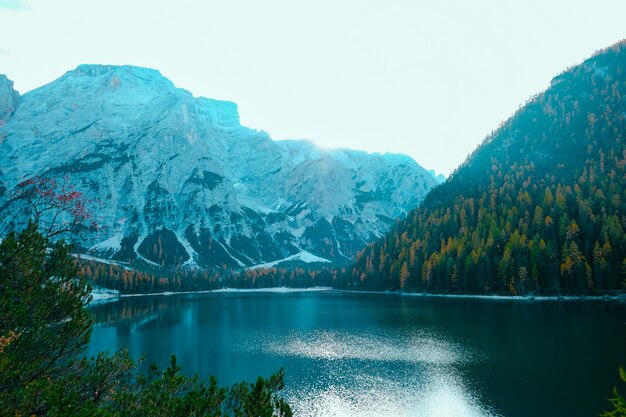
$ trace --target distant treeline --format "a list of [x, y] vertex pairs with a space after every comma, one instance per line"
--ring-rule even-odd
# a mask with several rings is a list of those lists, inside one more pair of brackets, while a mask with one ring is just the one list
[[[224, 272], [218, 272], [188, 268], [183, 268], [176, 270], [140, 270], [116, 264], [107, 264], [91, 260], [82, 259], [78, 261], [80, 275], [89, 278], [94, 285], [117, 290], [123, 293], [147, 293], [171, 291], [192, 291], [211, 290], [223, 288], [240, 288], [244, 289], [278, 287], [290, 287], [299, 288], [319, 286], [337, 287], [341, 285], [338, 278], [341, 274], [341, 270], [334, 269], [308, 270], [301, 267], [289, 268], [259, 268], [240, 271], [224, 268]], [[343, 269], [344, 277], [347, 272]]]

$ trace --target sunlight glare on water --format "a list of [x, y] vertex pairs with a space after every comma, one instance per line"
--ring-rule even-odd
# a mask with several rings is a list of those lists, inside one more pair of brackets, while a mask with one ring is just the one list
[[[289, 339], [270, 343], [268, 350], [280, 354], [330, 360], [339, 359], [354, 359], [397, 362], [398, 361], [419, 364], [448, 364], [458, 362], [462, 359], [452, 344], [422, 333], [413, 334], [408, 337], [398, 333], [395, 339], [371, 335], [352, 335], [326, 331], [318, 331], [305, 335], [292, 335]], [[469, 360], [468, 352], [466, 353], [463, 360]]]
[[408, 380], [396, 381], [371, 377], [365, 377], [370, 381], [363, 381], [363, 378], [352, 386], [331, 385], [326, 389], [300, 392], [297, 396], [288, 392], [287, 397], [292, 405], [297, 416], [370, 417], [412, 416], [453, 417], [495, 416], [479, 404], [477, 400], [462, 386], [454, 382], [449, 375], [438, 375], [434, 373], [428, 381]]
[[455, 364], [476, 360], [478, 356], [441, 337], [421, 332], [399, 333], [391, 338], [368, 334], [344, 334], [334, 331], [318, 331], [310, 333], [293, 333], [280, 340], [271, 340], [261, 335], [257, 338], [247, 339], [246, 346], [251, 349], [258, 349], [271, 355], [299, 357], [321, 362], [324, 371], [319, 374], [314, 382], [304, 382], [296, 394], [287, 387], [286, 397], [293, 406], [296, 416], [327, 417], [377, 417], [432, 416], [461, 417], [496, 416], [493, 412], [485, 408], [464, 384], [463, 377], [455, 368]]

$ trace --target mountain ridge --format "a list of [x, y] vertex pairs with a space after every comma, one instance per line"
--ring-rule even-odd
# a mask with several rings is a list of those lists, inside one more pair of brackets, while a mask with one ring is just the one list
[[[0, 82], [0, 107], [8, 117], [0, 128], [0, 184], [6, 191], [0, 197], [8, 212], [14, 209], [10, 194], [18, 182], [36, 175], [57, 178], [66, 177], [91, 199], [105, 203], [98, 214], [106, 232], [89, 231], [80, 239], [82, 250], [106, 259], [171, 268], [186, 266], [217, 269], [249, 267], [309, 253], [316, 257], [345, 264], [367, 242], [382, 235], [394, 221], [420, 202], [436, 181], [409, 156], [370, 154], [361, 151], [321, 149], [306, 141], [273, 141], [267, 133], [241, 126], [236, 103], [193, 96], [189, 91], [178, 88], [156, 70], [130, 66], [81, 65], [52, 82], [17, 97], [11, 82]], [[16, 227], [19, 221], [3, 219], [4, 227]]]

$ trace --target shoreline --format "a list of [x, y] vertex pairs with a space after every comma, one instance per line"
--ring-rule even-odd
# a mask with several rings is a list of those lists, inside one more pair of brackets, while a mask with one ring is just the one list
[[524, 301], [626, 301], [626, 297], [622, 296], [587, 296], [583, 295], [565, 296], [515, 296], [493, 295], [466, 295], [444, 294], [422, 294], [416, 293], [414, 294], [407, 294], [405, 295], [420, 296], [455, 298], [480, 299], [501, 300]]
[[493, 294], [489, 295], [485, 294], [448, 294], [426, 293], [401, 292], [397, 291], [376, 291], [354, 290], [335, 290], [340, 292], [368, 294], [385, 294], [412, 297], [445, 298], [472, 299], [512, 301], [603, 301], [617, 301], [626, 302], [626, 294], [622, 295], [565, 295], [561, 296], [553, 295], [501, 295]]
[[103, 297], [94, 297], [93, 302], [115, 301], [122, 298], [154, 296], [164, 296], [217, 293], [287, 293], [310, 292], [330, 292], [364, 294], [382, 294], [409, 297], [448, 298], [459, 299], [472, 299], [502, 301], [521, 301], [525, 302], [540, 301], [578, 301], [609, 302], [613, 301], [622, 302], [626, 302], [626, 294], [620, 295], [566, 295], [562, 296], [552, 295], [508, 295], [464, 294], [413, 293], [394, 291], [379, 291], [349, 290], [335, 289], [331, 287], [309, 287], [303, 288], [281, 287], [267, 287], [265, 288], [251, 288], [247, 289], [229, 288], [224, 288], [213, 290], [183, 291], [167, 291], [155, 293], [123, 294], [119, 293], [114, 295], [112, 290]]
[[333, 288], [329, 287], [310, 287], [302, 288], [280, 287], [268, 287], [266, 288], [243, 289], [231, 288], [224, 288], [213, 290], [183, 291], [168, 291], [156, 293], [123, 294], [120, 294], [118, 298], [152, 296], [166, 296], [186, 294], [186, 295], [193, 294], [220, 293], [253, 293], [257, 292], [274, 293], [285, 293], [308, 292], [314, 292], [333, 291]]

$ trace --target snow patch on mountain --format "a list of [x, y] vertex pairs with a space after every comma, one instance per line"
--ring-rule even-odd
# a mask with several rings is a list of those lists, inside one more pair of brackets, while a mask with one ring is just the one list
[[306, 263], [312, 263], [316, 262], [323, 263], [328, 263], [332, 262], [327, 259], [316, 256], [306, 251], [301, 251], [301, 252], [279, 260], [274, 261], [256, 265], [246, 269], [271, 268], [281, 263], [286, 262], [300, 261]]
[[121, 243], [124, 237], [124, 236], [120, 234], [116, 234], [101, 242], [94, 245], [90, 248], [90, 251], [97, 252], [105, 252], [109, 251], [118, 252], [121, 248]]

